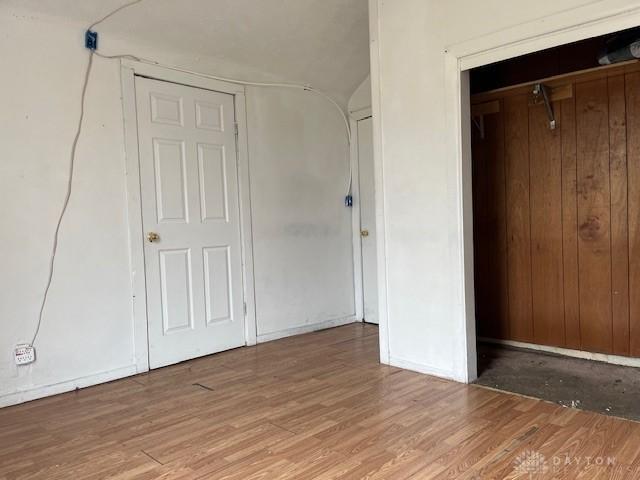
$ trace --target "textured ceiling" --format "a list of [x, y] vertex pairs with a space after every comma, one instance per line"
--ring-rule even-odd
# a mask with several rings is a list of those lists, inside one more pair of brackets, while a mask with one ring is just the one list
[[[102, 35], [112, 35], [130, 39], [138, 39], [146, 45], [232, 62], [286, 81], [307, 83], [333, 94], [343, 104], [369, 72], [368, 23], [367, 0], [142, 0], [105, 21], [98, 29]], [[126, 2], [122, 0], [0, 0], [6, 6], [90, 24]]]

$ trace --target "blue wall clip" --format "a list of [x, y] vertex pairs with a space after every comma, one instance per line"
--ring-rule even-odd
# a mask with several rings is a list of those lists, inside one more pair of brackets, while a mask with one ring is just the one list
[[85, 31], [85, 47], [90, 50], [94, 51], [97, 49], [98, 43], [98, 33], [90, 30]]
[[353, 205], [353, 199], [352, 195], [347, 195], [345, 198], [345, 202], [344, 202], [346, 207], [352, 207]]

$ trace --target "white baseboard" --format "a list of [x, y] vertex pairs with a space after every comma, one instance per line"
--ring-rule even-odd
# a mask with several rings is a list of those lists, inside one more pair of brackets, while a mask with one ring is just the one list
[[316, 331], [336, 327], [353, 323], [360, 323], [361, 321], [354, 315], [351, 316], [334, 319], [312, 324], [295, 327], [271, 333], [261, 334], [257, 335], [257, 343], [262, 343], [287, 337]]
[[466, 383], [462, 380], [452, 371], [414, 362], [396, 357], [392, 355], [390, 357], [390, 365], [400, 368], [413, 371], [424, 374], [458, 382]]
[[534, 344], [516, 341], [495, 339], [479, 337], [477, 341], [509, 346], [557, 354], [571, 357], [608, 363], [617, 365], [635, 367], [640, 367], [640, 358], [626, 357], [622, 356], [590, 352], [550, 346]]
[[0, 394], [0, 408], [18, 404], [25, 402], [74, 390], [77, 388], [83, 388], [134, 375], [138, 373], [136, 365], [128, 366], [79, 378], [64, 382], [43, 386], [35, 387], [5, 394]]

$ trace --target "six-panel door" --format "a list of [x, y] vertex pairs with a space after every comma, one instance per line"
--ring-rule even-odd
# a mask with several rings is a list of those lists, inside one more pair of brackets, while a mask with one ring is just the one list
[[150, 367], [154, 368], [245, 345], [236, 147], [234, 121], [234, 97], [230, 95], [136, 76], [136, 88], [143, 223], [144, 232]]

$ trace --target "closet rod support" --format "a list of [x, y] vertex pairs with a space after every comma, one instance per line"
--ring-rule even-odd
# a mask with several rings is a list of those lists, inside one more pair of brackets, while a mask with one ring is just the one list
[[549, 126], [552, 131], [556, 128], [556, 122], [552, 106], [551, 105], [548, 89], [545, 85], [541, 83], [534, 84], [533, 94], [536, 99], [541, 97], [544, 103], [547, 113], [549, 120]]

